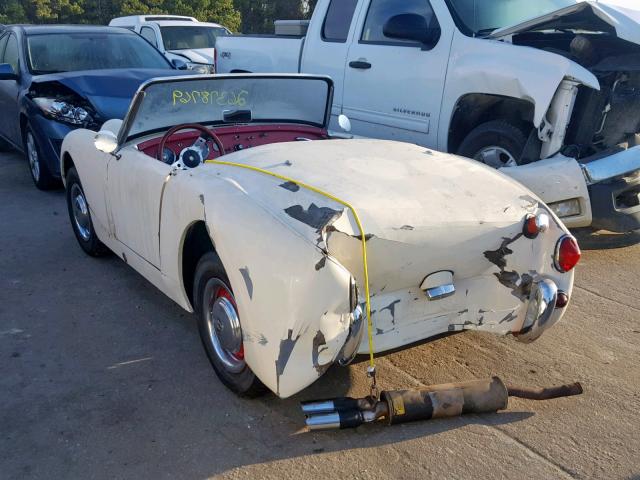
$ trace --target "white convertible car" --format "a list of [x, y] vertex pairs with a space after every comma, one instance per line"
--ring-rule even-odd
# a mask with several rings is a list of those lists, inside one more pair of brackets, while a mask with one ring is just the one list
[[112, 251], [187, 311], [197, 311], [200, 334], [211, 363], [223, 383], [240, 395], [255, 396], [267, 387], [281, 397], [289, 397], [316, 381], [334, 362], [345, 366], [359, 353], [390, 351], [450, 332], [472, 330], [512, 336], [524, 342], [533, 341], [562, 317], [573, 290], [573, 269], [580, 257], [579, 246], [556, 216], [527, 189], [506, 176], [479, 163], [413, 145], [389, 141], [335, 138], [327, 131], [333, 88], [330, 78], [288, 75], [234, 75], [156, 79], [141, 86], [125, 120], [109, 120], [98, 133], [80, 129], [69, 134], [63, 142], [61, 160], [71, 222], [80, 245], [90, 256]]

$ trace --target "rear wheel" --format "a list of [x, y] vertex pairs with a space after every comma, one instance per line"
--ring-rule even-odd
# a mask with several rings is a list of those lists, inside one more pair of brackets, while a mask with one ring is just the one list
[[457, 153], [462, 156], [473, 159], [497, 169], [501, 168], [518, 166], [527, 142], [527, 138], [521, 130], [513, 125], [500, 120], [485, 123], [472, 130], [462, 143]]
[[255, 375], [247, 364], [244, 358], [243, 336], [236, 302], [227, 277], [218, 255], [211, 251], [203, 256], [197, 265], [194, 281], [194, 300], [200, 336], [207, 355], [217, 375], [224, 385], [240, 396], [252, 398], [266, 393], [266, 388]]
[[73, 167], [69, 169], [66, 177], [67, 185], [66, 195], [69, 217], [77, 240], [81, 247], [88, 255], [96, 257], [107, 255], [109, 252], [108, 248], [98, 239], [94, 229], [88, 204], [78, 175], [76, 169]]
[[42, 151], [38, 144], [35, 136], [31, 128], [27, 126], [24, 137], [25, 150], [32, 178], [37, 188], [41, 190], [49, 190], [61, 187], [60, 181], [53, 177], [42, 155]]

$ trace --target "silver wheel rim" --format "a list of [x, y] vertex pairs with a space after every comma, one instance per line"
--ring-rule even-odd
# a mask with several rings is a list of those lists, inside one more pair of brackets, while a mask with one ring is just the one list
[[226, 370], [232, 373], [239, 373], [245, 368], [246, 364], [244, 357], [242, 333], [235, 300], [229, 288], [217, 279], [211, 279], [205, 288], [207, 330], [211, 344], [216, 355]]
[[507, 150], [501, 147], [495, 146], [489, 146], [480, 150], [474, 157], [474, 159], [494, 168], [498, 169], [506, 167], [513, 167], [518, 166], [517, 162], [511, 153]]
[[34, 138], [30, 131], [27, 134], [27, 155], [30, 167], [31, 172], [33, 177], [36, 182], [40, 180], [40, 168], [37, 150]]
[[71, 202], [74, 221], [76, 228], [79, 234], [84, 241], [89, 241], [91, 237], [91, 222], [90, 215], [87, 203], [82, 190], [77, 183], [74, 183], [71, 188]]

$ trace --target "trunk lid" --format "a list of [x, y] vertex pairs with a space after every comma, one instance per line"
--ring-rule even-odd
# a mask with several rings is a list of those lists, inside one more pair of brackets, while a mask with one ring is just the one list
[[[475, 276], [494, 266], [484, 253], [499, 248], [505, 238], [513, 238], [522, 232], [524, 217], [538, 208], [539, 200], [523, 186], [502, 174], [477, 162], [447, 154], [438, 153], [415, 145], [380, 140], [334, 140], [269, 145], [225, 156], [223, 160], [251, 165], [309, 184], [351, 204], [358, 212], [367, 235], [372, 289], [379, 291], [419, 285], [428, 274], [442, 270], [452, 270], [462, 278]], [[361, 280], [362, 261], [359, 231], [353, 217], [343, 205], [306, 189], [246, 170], [230, 167], [216, 167], [276, 216], [333, 256]], [[265, 181], [270, 183], [283, 188], [269, 188]]]

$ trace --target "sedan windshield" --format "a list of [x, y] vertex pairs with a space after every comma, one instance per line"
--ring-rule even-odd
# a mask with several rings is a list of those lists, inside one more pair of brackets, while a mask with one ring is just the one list
[[326, 127], [332, 89], [332, 82], [325, 78], [284, 76], [232, 75], [228, 76], [186, 77], [154, 80], [142, 86], [134, 101], [126, 122], [125, 137], [130, 139], [166, 130], [178, 124], [196, 123], [207, 125], [259, 123], [295, 123]]
[[84, 33], [63, 33], [30, 35], [27, 39], [29, 63], [33, 74], [42, 74], [103, 69], [143, 68], [158, 69], [170, 69], [171, 67], [161, 54], [147, 42], [136, 34], [105, 33], [99, 32], [86, 32]]
[[470, 31], [475, 35], [489, 34], [494, 30], [505, 27], [516, 25], [526, 21], [578, 3], [580, 0], [447, 0], [454, 16]]
[[161, 28], [161, 31], [164, 44], [166, 50], [182, 50], [211, 48], [215, 48], [216, 38], [219, 36], [228, 34], [227, 30], [221, 27], [185, 26], [166, 26]]

